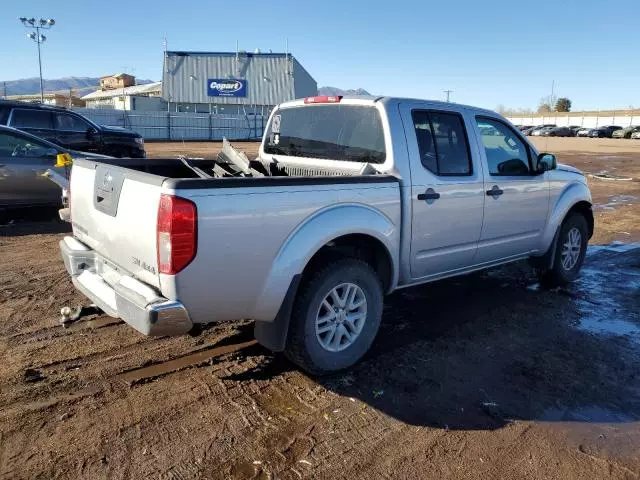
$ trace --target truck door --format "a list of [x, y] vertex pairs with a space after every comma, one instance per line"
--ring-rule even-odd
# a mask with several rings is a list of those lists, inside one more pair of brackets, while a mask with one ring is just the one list
[[405, 105], [401, 109], [410, 160], [412, 184], [411, 188], [412, 216], [411, 239], [411, 278], [418, 280], [449, 274], [473, 264], [482, 226], [483, 206], [485, 199], [482, 173], [473, 160], [477, 153], [469, 142], [465, 117], [458, 112], [439, 107], [435, 110], [428, 107], [423, 108]]
[[480, 263], [498, 261], [527, 254], [538, 248], [541, 236], [546, 223], [549, 206], [549, 189], [548, 174], [536, 174], [533, 170], [533, 152], [526, 142], [506, 123], [494, 117], [477, 116], [475, 120], [476, 126], [476, 134], [481, 144], [485, 175], [485, 196], [484, 221], [476, 259]]

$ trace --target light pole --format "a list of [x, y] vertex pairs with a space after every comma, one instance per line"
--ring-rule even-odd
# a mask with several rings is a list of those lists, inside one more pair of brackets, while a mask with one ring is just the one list
[[27, 34], [27, 38], [34, 40], [37, 43], [38, 53], [40, 88], [41, 103], [44, 103], [43, 76], [42, 78], [41, 50], [40, 45], [46, 40], [46, 36], [40, 33], [40, 30], [47, 30], [56, 24], [54, 19], [42, 19], [37, 20], [33, 18], [20, 17], [19, 19], [25, 27], [35, 30]]

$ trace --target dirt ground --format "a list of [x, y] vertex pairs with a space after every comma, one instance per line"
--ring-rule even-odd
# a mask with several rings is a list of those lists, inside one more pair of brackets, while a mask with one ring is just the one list
[[[146, 338], [118, 320], [93, 314], [65, 329], [58, 324], [60, 306], [89, 303], [71, 287], [56, 246], [69, 227], [46, 218], [24, 218], [0, 229], [0, 427], [0, 478], [150, 478], [173, 479], [212, 478], [352, 478], [479, 478], [636, 479], [640, 477], [640, 159], [640, 142], [581, 139], [534, 139], [541, 149], [556, 152], [561, 162], [572, 164], [590, 174], [606, 173], [635, 179], [630, 181], [590, 179], [596, 206], [596, 230], [580, 280], [566, 289], [548, 291], [540, 289], [528, 265], [520, 264], [397, 292], [387, 299], [380, 333], [366, 359], [346, 373], [314, 379], [252, 341], [252, 323], [246, 320], [210, 326], [199, 337]], [[150, 156], [213, 156], [219, 144], [148, 144]], [[240, 145], [250, 155], [256, 143]]]

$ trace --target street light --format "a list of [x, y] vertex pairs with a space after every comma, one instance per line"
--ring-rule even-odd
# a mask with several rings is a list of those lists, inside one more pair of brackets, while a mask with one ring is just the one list
[[56, 24], [54, 19], [46, 19], [40, 18], [38, 21], [34, 18], [19, 17], [19, 19], [23, 25], [27, 28], [33, 29], [34, 31], [27, 34], [27, 38], [31, 39], [37, 43], [39, 68], [40, 89], [41, 103], [44, 103], [44, 96], [43, 83], [41, 59], [41, 50], [40, 45], [46, 40], [46, 36], [40, 33], [40, 29], [49, 29]]

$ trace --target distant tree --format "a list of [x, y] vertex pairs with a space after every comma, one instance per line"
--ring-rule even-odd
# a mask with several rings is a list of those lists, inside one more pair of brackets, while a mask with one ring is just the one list
[[548, 113], [552, 111], [551, 106], [547, 103], [544, 102], [540, 104], [537, 110], [538, 113]]
[[555, 111], [560, 112], [570, 112], [572, 103], [570, 99], [563, 97], [558, 99], [555, 105]]
[[495, 107], [495, 111], [500, 114], [503, 115], [505, 115], [508, 111], [508, 110], [504, 105], [500, 104]]

